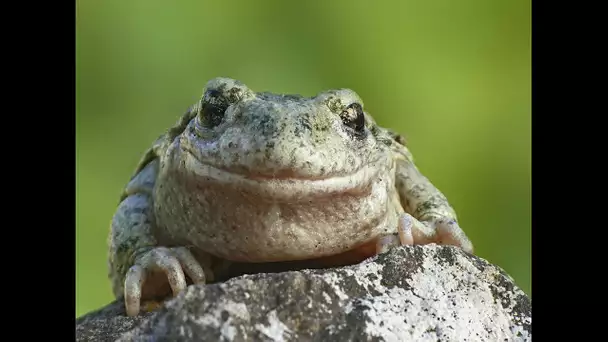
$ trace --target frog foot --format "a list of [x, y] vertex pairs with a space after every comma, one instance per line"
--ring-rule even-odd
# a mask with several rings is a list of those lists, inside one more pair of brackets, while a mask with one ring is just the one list
[[473, 246], [471, 242], [455, 220], [447, 218], [440, 218], [427, 221], [420, 221], [409, 214], [405, 213], [399, 218], [398, 234], [384, 236], [379, 239], [376, 248], [378, 253], [382, 253], [395, 246], [402, 245], [419, 245], [432, 243], [436, 243], [440, 245], [453, 245], [461, 248], [468, 253], [473, 253]]
[[156, 247], [139, 254], [136, 256], [134, 264], [127, 272], [124, 284], [124, 295], [126, 312], [128, 316], [134, 316], [139, 314], [142, 299], [158, 298], [165, 297], [171, 293], [175, 296], [184, 290], [187, 286], [185, 274], [195, 284], [205, 283], [206, 278], [202, 267], [187, 248], [183, 247], [166, 248], [164, 247]]

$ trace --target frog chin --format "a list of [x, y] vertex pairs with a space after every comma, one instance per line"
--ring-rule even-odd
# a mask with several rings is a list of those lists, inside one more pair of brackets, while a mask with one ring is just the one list
[[255, 195], [255, 197], [274, 201], [289, 200], [305, 200], [310, 198], [329, 197], [343, 194], [356, 195], [364, 195], [369, 193], [373, 183], [382, 177], [382, 172], [388, 172], [386, 168], [378, 167], [379, 163], [372, 163], [366, 164], [354, 172], [341, 175], [335, 175], [328, 177], [297, 177], [288, 175], [284, 173], [279, 175], [245, 174], [233, 172], [200, 161], [193, 155], [187, 152], [185, 160], [185, 168], [195, 173], [204, 183], [219, 185]]

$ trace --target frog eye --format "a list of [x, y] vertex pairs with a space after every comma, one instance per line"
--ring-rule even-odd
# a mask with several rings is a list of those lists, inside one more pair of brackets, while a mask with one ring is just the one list
[[202, 123], [206, 126], [211, 128], [219, 125], [224, 117], [224, 115], [230, 104], [230, 102], [221, 92], [217, 90], [213, 89], [206, 91], [201, 101], [201, 109], [199, 113], [199, 117]]
[[353, 103], [344, 109], [340, 114], [343, 124], [347, 127], [351, 129], [357, 134], [363, 134], [365, 127], [365, 119], [363, 110], [362, 106], [358, 103]]

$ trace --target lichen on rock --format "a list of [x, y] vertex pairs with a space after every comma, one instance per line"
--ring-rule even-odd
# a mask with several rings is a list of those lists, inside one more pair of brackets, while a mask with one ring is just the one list
[[101, 310], [84, 316], [76, 322], [77, 341], [115, 340], [121, 334], [119, 341], [177, 341], [200, 340], [235, 341], [350, 341], [354, 340], [375, 341], [504, 341], [531, 341], [531, 301], [502, 269], [456, 247], [431, 245], [407, 246], [396, 248], [355, 265], [329, 269], [312, 269], [279, 273], [271, 273], [239, 276], [222, 283], [200, 286], [191, 286], [183, 293], [168, 302], [156, 312], [133, 318], [128, 317], [118, 309], [122, 303], [116, 302]]

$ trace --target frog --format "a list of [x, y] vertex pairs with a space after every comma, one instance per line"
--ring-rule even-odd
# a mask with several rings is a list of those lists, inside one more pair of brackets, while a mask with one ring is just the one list
[[215, 77], [205, 84], [202, 97], [146, 150], [123, 190], [112, 218], [108, 242], [108, 272], [115, 298], [123, 300], [127, 316], [138, 316], [146, 300], [176, 296], [191, 285], [221, 281], [230, 265], [239, 264], [248, 269], [256, 265], [321, 260], [320, 265], [339, 265], [359, 262], [398, 246], [433, 244], [453, 245], [473, 254], [473, 244], [459, 225], [456, 213], [445, 196], [417, 167], [403, 135], [378, 125], [355, 90], [344, 88], [322, 91], [313, 96], [254, 91], [242, 82], [226, 77]]

